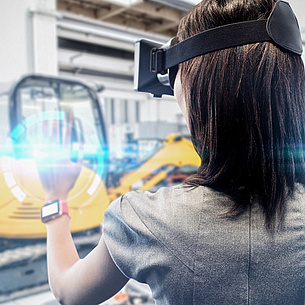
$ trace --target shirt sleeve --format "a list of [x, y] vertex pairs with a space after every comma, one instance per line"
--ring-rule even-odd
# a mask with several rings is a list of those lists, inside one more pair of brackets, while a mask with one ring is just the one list
[[150, 231], [143, 223], [124, 195], [111, 203], [104, 216], [103, 227], [103, 236], [109, 252], [115, 264], [126, 277], [135, 279], [140, 282], [146, 282], [146, 277], [152, 265], [154, 265], [154, 256], [158, 251], [159, 246], [158, 242], [154, 236]]

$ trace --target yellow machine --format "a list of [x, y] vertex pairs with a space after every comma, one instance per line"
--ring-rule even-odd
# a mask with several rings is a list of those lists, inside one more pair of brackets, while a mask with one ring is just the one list
[[95, 90], [77, 81], [39, 75], [30, 75], [23, 78], [12, 87], [9, 95], [2, 94], [0, 101], [0, 106], [4, 106], [9, 96], [9, 122], [3, 122], [3, 129], [6, 125], [10, 125], [9, 136], [2, 136], [2, 152], [0, 159], [0, 238], [11, 238], [28, 239], [46, 237], [45, 225], [40, 222], [40, 209], [44, 202], [45, 195], [41, 185], [34, 158], [33, 151], [40, 148], [42, 137], [42, 130], [51, 124], [45, 123], [55, 118], [59, 120], [62, 135], [69, 122], [69, 118], [72, 117], [72, 149], [77, 156], [80, 152], [83, 156], [82, 169], [78, 179], [68, 198], [72, 233], [86, 231], [100, 226], [104, 213], [110, 202], [125, 193], [133, 189], [150, 190], [166, 178], [174, 169], [188, 166], [199, 167], [200, 160], [190, 141], [177, 134], [169, 135], [160, 148], [152, 156], [135, 169], [123, 175], [117, 186], [106, 189], [104, 181], [106, 181], [108, 160], [107, 151], [107, 141], [103, 118]]
[[147, 160], [137, 169], [128, 173], [120, 179], [119, 186], [108, 189], [110, 200], [112, 200], [134, 189], [149, 190], [168, 177], [168, 174], [177, 168], [182, 168], [187, 166], [191, 166], [197, 168], [200, 164], [200, 159], [198, 155], [195, 151], [193, 145], [190, 141], [178, 134], [171, 134], [163, 141], [163, 145], [152, 157]]
[[[12, 86], [9, 92], [0, 96], [0, 104], [2, 112], [0, 171], [0, 237], [25, 239], [46, 237], [46, 226], [40, 222], [40, 210], [45, 200], [45, 195], [41, 185], [33, 154], [40, 149], [41, 143], [45, 143], [42, 131], [47, 126], [52, 129], [51, 122], [55, 119], [59, 121], [60, 135], [64, 134], [65, 130], [70, 123], [68, 118], [72, 117], [71, 154], [83, 154], [82, 170], [78, 179], [68, 198], [71, 217], [71, 232], [85, 231], [100, 226], [104, 212], [109, 204], [109, 200], [104, 182], [106, 174], [105, 162], [107, 164], [106, 136], [103, 119], [98, 100], [95, 90], [81, 82], [54, 77], [38, 75], [28, 75]], [[9, 123], [7, 117], [6, 106], [9, 110]], [[55, 155], [50, 154], [50, 160]]]

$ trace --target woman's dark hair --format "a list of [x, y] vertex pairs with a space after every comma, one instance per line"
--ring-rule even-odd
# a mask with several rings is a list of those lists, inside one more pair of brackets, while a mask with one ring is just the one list
[[[305, 184], [305, 162], [304, 158], [305, 140], [305, 86], [304, 67], [301, 57], [283, 49], [270, 42], [245, 45], [213, 52], [180, 64], [181, 81], [187, 109], [190, 132], [194, 146], [201, 159], [201, 165], [196, 174], [186, 180], [184, 185], [195, 186], [208, 186], [225, 192], [233, 198], [235, 203], [231, 213], [249, 205], [251, 196], [258, 198], [264, 210], [266, 219], [266, 225], [272, 232], [285, 216], [285, 203], [288, 196], [293, 194], [296, 182]], [[186, 15], [180, 23], [177, 36], [182, 41], [202, 31], [227, 24], [250, 20], [267, 19], [275, 5], [275, 0], [203, 0]]]

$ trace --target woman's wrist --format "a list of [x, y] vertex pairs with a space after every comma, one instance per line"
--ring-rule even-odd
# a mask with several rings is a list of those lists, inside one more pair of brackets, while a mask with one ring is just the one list
[[45, 223], [47, 227], [51, 227], [56, 226], [54, 227], [63, 226], [67, 226], [67, 228], [69, 228], [69, 224], [71, 219], [69, 215], [65, 214], [61, 215], [61, 216], [51, 220]]

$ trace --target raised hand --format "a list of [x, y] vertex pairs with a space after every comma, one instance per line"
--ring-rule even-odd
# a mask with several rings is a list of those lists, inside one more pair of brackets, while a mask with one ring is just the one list
[[[60, 119], [47, 120], [44, 122], [42, 130], [42, 144], [39, 150], [34, 152], [37, 167], [43, 188], [44, 188], [46, 195], [46, 200], [51, 201], [60, 199], [65, 201], [68, 197], [68, 193], [73, 187], [80, 173], [82, 167], [80, 153], [76, 162], [71, 162], [71, 136], [73, 120], [72, 114], [70, 111], [68, 123], [66, 126], [60, 126]], [[65, 128], [65, 135], [61, 132]]]

